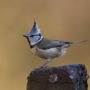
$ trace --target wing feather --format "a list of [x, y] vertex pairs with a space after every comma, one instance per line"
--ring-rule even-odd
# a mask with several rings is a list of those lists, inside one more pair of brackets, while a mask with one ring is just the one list
[[72, 42], [68, 42], [56, 40], [52, 40], [44, 39], [39, 43], [36, 45], [41, 49], [48, 49], [57, 47], [70, 46], [71, 43], [72, 45]]

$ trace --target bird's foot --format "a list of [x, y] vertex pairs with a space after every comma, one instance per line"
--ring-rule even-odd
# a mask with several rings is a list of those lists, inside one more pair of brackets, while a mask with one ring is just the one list
[[38, 68], [44, 69], [49, 67], [48, 66], [48, 65], [43, 65]]
[[47, 65], [44, 65], [40, 66], [41, 67], [34, 69], [37, 70], [42, 70], [48, 68], [48, 66]]

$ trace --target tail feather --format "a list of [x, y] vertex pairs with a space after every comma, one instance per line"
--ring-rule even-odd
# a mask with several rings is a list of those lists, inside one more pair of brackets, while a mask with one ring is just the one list
[[85, 40], [82, 40], [74, 42], [70, 45], [80, 44], [78, 43], [84, 42], [88, 42]]

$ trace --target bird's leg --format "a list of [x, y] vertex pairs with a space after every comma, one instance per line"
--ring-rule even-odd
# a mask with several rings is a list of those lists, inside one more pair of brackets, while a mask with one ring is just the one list
[[48, 67], [47, 64], [51, 61], [47, 60], [45, 63], [38, 68], [34, 70], [39, 70], [44, 69]]
[[48, 59], [41, 67], [40, 65], [40, 69], [47, 68], [49, 66], [47, 64], [52, 61], [52, 59]]
[[43, 66], [47, 67], [47, 64], [52, 61], [52, 59], [48, 59], [43, 65]]

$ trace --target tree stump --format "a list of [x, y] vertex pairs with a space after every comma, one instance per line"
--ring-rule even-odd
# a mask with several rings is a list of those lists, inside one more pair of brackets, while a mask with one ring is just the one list
[[50, 67], [42, 68], [38, 68], [32, 71], [28, 77], [27, 88], [27, 90], [88, 90], [88, 86], [87, 81], [88, 77], [86, 67], [85, 69], [85, 65], [79, 64], [75, 64], [73, 65], [64, 66]]

